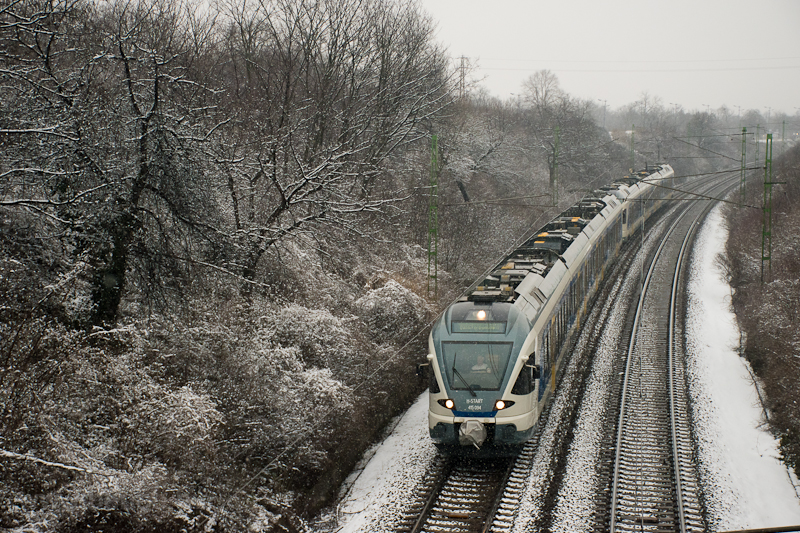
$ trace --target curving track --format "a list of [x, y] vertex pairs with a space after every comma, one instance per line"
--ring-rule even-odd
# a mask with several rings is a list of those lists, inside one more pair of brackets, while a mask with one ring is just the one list
[[[692, 449], [679, 446], [676, 435], [690, 433], [688, 410], [684, 396], [677, 397], [682, 388], [673, 371], [676, 365], [672, 348], [677, 286], [687, 242], [692, 232], [687, 232], [675, 262], [667, 258], [660, 260], [663, 251], [671, 243], [674, 230], [682, 219], [678, 219], [659, 247], [644, 282], [635, 317], [627, 358], [618, 425], [609, 527], [610, 531], [687, 531], [687, 524], [702, 530], [701, 506], [696, 494], [682, 494], [681, 464], [692, 465]], [[667, 283], [667, 269], [674, 268], [672, 283]]]
[[[391, 530], [404, 532], [569, 531], [562, 517], [570, 512], [569, 498], [587, 500], [586, 495], [570, 496], [575, 475], [568, 473], [573, 441], [585, 430], [578, 421], [592, 410], [585, 407], [587, 386], [593, 380], [608, 381], [602, 407], [590, 417], [601, 435], [592, 463], [584, 466], [591, 491], [584, 524], [596, 531], [702, 531], [704, 527], [702, 496], [694, 463], [694, 453], [683, 361], [683, 298], [682, 267], [696, 225], [709, 209], [692, 202], [689, 208], [672, 207], [666, 215], [672, 225], [658, 223], [649, 229], [646, 243], [631, 242], [618, 259], [571, 349], [571, 361], [565, 365], [558, 393], [543, 414], [538, 430], [516, 459], [490, 462], [437, 458], [416, 493], [417, 498]], [[609, 352], [613, 360], [603, 374], [598, 376], [598, 353]], [[650, 265], [646, 280], [639, 281], [638, 263]], [[620, 311], [619, 304], [638, 298], [638, 305]], [[720, 185], [716, 185], [704, 194], [721, 194]], [[627, 353], [627, 357], [613, 357], [613, 353]]]
[[676, 335], [682, 318], [682, 271], [697, 224], [710, 209], [687, 208], [670, 228], [655, 253], [655, 257], [643, 281], [628, 349], [616, 432], [615, 455], [607, 524], [610, 531], [703, 531], [705, 527], [698, 475], [695, 468], [689, 403], [686, 386], [681, 335]]

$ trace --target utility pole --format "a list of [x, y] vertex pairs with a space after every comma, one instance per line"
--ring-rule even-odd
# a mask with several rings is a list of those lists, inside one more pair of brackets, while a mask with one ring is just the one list
[[632, 127], [631, 134], [630, 157], [631, 161], [630, 162], [630, 172], [632, 173], [633, 172], [635, 167], [634, 150], [635, 141], [634, 140], [635, 128], [635, 124], [633, 124]]
[[760, 128], [760, 124], [757, 124], [756, 128], [755, 145], [756, 149], [755, 154], [755, 159], [754, 161], [756, 165], [758, 164], [759, 152], [759, 146]]
[[460, 56], [459, 77], [459, 85], [458, 92], [459, 100], [463, 100], [466, 96], [466, 82], [467, 60], [465, 56]]
[[766, 135], [765, 156], [764, 195], [762, 214], [762, 237], [761, 270], [761, 282], [764, 283], [765, 277], [765, 263], [767, 263], [769, 273], [771, 278], [771, 267], [772, 233], [773, 228], [772, 219], [772, 146], [772, 133]]
[[558, 175], [559, 169], [558, 164], [560, 137], [560, 130], [558, 125], [556, 125], [554, 131], [554, 143], [553, 166], [551, 179], [552, 199], [553, 206], [558, 206]]
[[740, 187], [740, 198], [742, 203], [744, 203], [746, 199], [746, 139], [747, 131], [746, 127], [742, 127], [742, 149], [741, 164]]
[[784, 154], [785, 150], [785, 129], [786, 123], [785, 118], [782, 123], [782, 129], [781, 150], [781, 156]]
[[429, 195], [428, 232], [428, 270], [427, 293], [430, 298], [431, 292], [431, 282], [433, 282], [433, 292], [434, 298], [438, 296], [438, 176], [439, 172], [438, 161], [438, 144], [437, 135], [432, 135]]
[[606, 114], [607, 100], [602, 99], [598, 99], [598, 101], [602, 101], [604, 104], [603, 109], [604, 113], [603, 114], [603, 127], [604, 131], [608, 131], [606, 129]]
[[674, 126], [677, 134], [678, 117], [677, 112], [678, 114], [678, 108], [679, 104], [675, 103], [670, 103], [670, 105], [674, 106], [673, 112], [673, 116]]

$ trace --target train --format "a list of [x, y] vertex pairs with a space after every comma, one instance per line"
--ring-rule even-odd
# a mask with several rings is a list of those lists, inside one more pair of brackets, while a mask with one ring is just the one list
[[429, 395], [428, 421], [430, 438], [437, 447], [450, 453], [498, 452], [517, 449], [532, 437], [543, 409], [555, 391], [571, 338], [579, 328], [592, 298], [623, 243], [634, 235], [659, 208], [675, 194], [676, 178], [671, 165], [658, 164], [628, 175], [591, 193], [543, 226], [479, 279], [434, 322], [429, 335], [427, 361], [420, 364], [419, 373], [428, 375]]

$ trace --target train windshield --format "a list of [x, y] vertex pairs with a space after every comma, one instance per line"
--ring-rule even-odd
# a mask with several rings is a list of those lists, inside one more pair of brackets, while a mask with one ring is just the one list
[[491, 390], [496, 391], [500, 388], [511, 354], [513, 343], [461, 342], [442, 342], [445, 371], [451, 390]]

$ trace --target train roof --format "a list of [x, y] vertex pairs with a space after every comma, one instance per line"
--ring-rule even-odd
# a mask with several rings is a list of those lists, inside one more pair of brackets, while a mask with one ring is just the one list
[[628, 196], [637, 196], [645, 188], [641, 181], [670, 167], [656, 166], [632, 174], [588, 194], [578, 202], [548, 222], [469, 288], [459, 301], [516, 303], [529, 318], [535, 316], [556, 288], [570, 266], [578, 257], [593, 235], [613, 212]]

